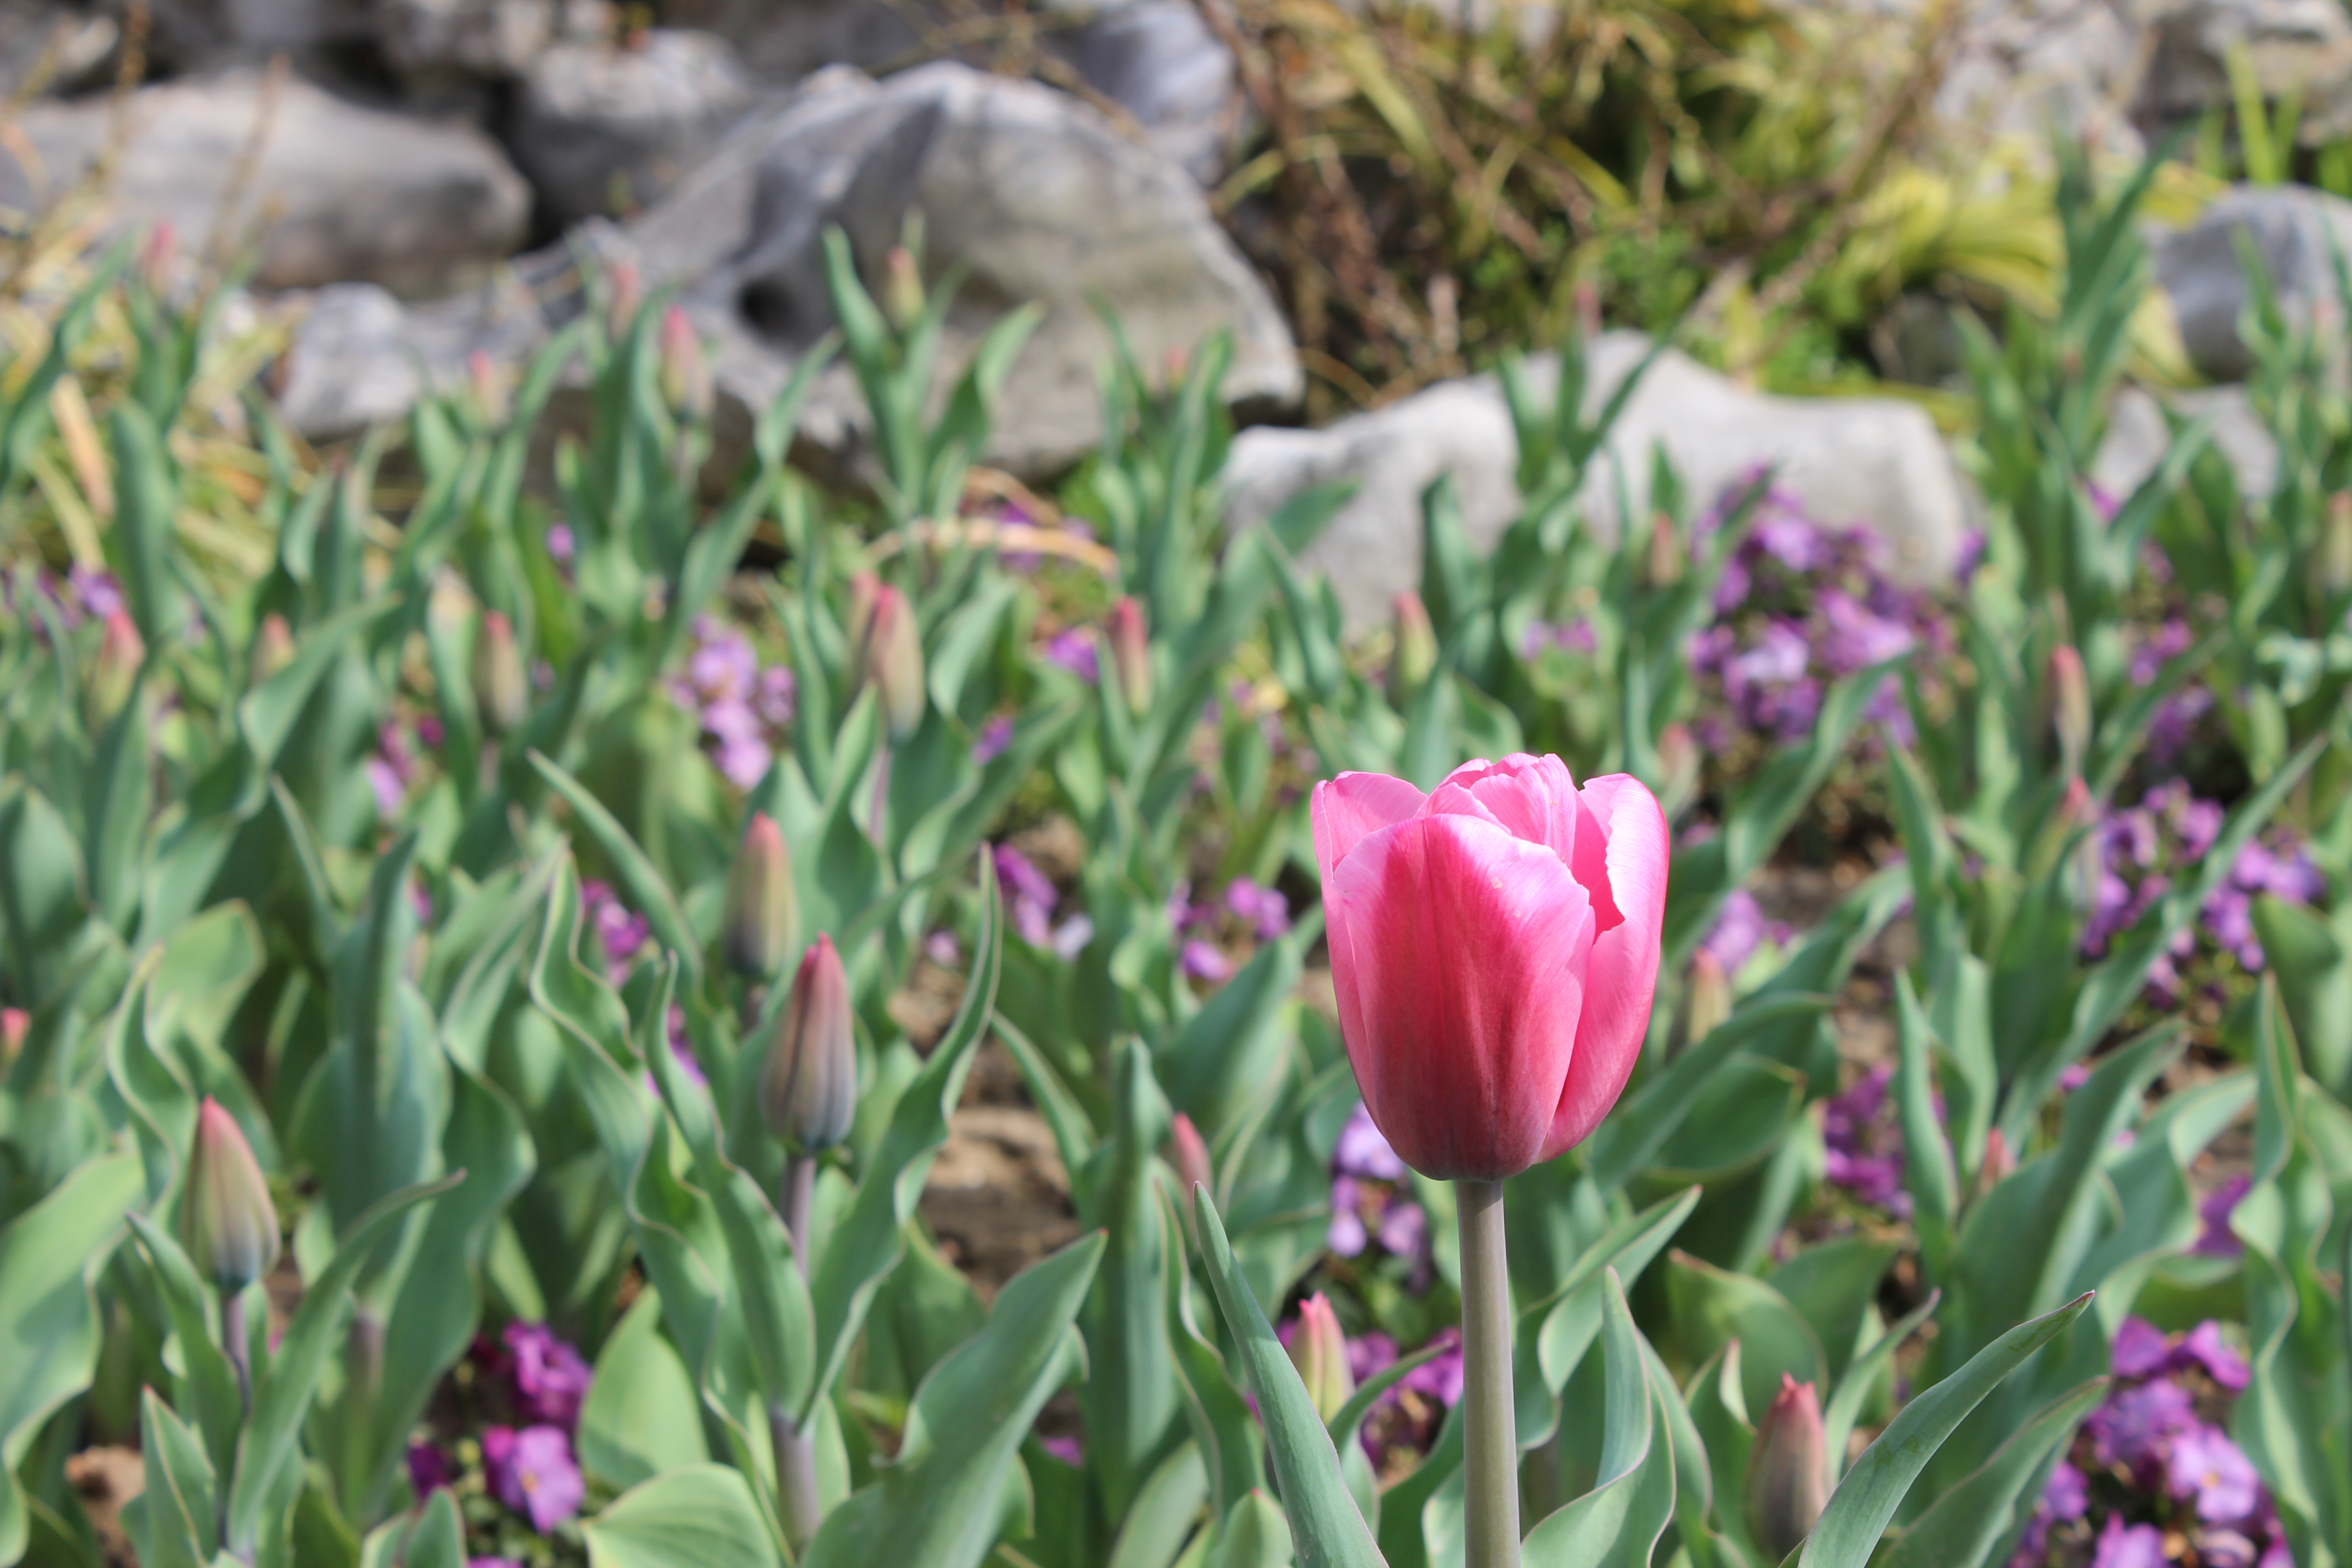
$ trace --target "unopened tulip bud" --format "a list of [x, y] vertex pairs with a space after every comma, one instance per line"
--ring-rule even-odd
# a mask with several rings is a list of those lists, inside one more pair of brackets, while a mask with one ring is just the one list
[[2340, 490], [2329, 495], [2324, 520], [2318, 567], [2319, 581], [2327, 595], [2334, 596], [2352, 588], [2352, 490]]
[[714, 399], [712, 382], [700, 341], [685, 310], [673, 303], [665, 311], [659, 340], [659, 374], [663, 395], [671, 408], [682, 417], [698, 422], [709, 417]]
[[1154, 694], [1149, 636], [1143, 610], [1132, 596], [1123, 596], [1113, 606], [1108, 616], [1108, 637], [1111, 659], [1118, 685], [1130, 712], [1140, 717], [1150, 709]]
[[1172, 1120], [1169, 1160], [1177, 1174], [1185, 1205], [1189, 1207], [1191, 1192], [1196, 1185], [1214, 1189], [1213, 1171], [1211, 1155], [1204, 1140], [1189, 1115], [1180, 1112]]
[[2066, 773], [2080, 775], [2092, 734], [2091, 700], [2086, 676], [2079, 653], [2073, 646], [2062, 644], [2049, 657], [2049, 677], [2053, 703], [2053, 721]]
[[530, 694], [529, 679], [510, 620], [499, 611], [486, 611], [480, 617], [474, 646], [471, 671], [474, 697], [484, 730], [494, 736], [510, 733], [520, 727], [528, 715]]
[[1403, 709], [1433, 674], [1438, 659], [1438, 642], [1425, 605], [1418, 595], [1408, 592], [1396, 595], [1392, 601], [1392, 647], [1386, 686], [1391, 705]]
[[722, 949], [726, 963], [739, 973], [751, 978], [766, 977], [779, 969], [793, 950], [797, 913], [791, 858], [779, 826], [767, 814], [753, 814], [730, 868], [725, 895]]
[[1318, 1292], [1304, 1300], [1286, 1351], [1313, 1402], [1318, 1416], [1328, 1423], [1356, 1392], [1346, 1338], [1327, 1297]]
[[209, 1096], [201, 1104], [186, 1178], [183, 1234], [191, 1260], [225, 1291], [235, 1291], [267, 1274], [280, 1257], [278, 1218], [257, 1163], [234, 1116]]
[[925, 290], [918, 263], [906, 246], [893, 247], [886, 257], [883, 306], [891, 322], [902, 331], [911, 328], [921, 317], [926, 306]]
[[1807, 1537], [1826, 1506], [1831, 1489], [1825, 1435], [1815, 1388], [1811, 1383], [1800, 1384], [1784, 1373], [1780, 1388], [1758, 1426], [1747, 1470], [1747, 1511], [1751, 1534], [1771, 1562], [1780, 1561]]
[[1684, 574], [1685, 555], [1673, 521], [1664, 511], [1653, 513], [1651, 531], [1648, 542], [1644, 575], [1648, 585], [1654, 588], [1664, 588], [1679, 582]]
[[848, 980], [829, 936], [821, 933], [801, 962], [789, 999], [778, 1018], [759, 1086], [761, 1110], [768, 1128], [797, 1153], [813, 1154], [837, 1144], [849, 1131], [856, 1105], [856, 1068]]
[[640, 272], [633, 262], [623, 260], [614, 262], [609, 272], [608, 330], [612, 339], [620, 340], [629, 332], [643, 304], [643, 283]]
[[273, 613], [265, 616], [257, 629], [249, 655], [252, 685], [258, 686], [291, 664], [296, 654], [289, 626], [283, 616]]
[[1983, 1154], [1978, 1173], [1975, 1195], [1979, 1198], [1990, 1193], [2016, 1171], [2018, 1161], [2003, 1132], [1998, 1127], [1988, 1131]]
[[1691, 963], [1688, 978], [1688, 1014], [1685, 1039], [1694, 1043], [1704, 1038], [1730, 1017], [1732, 1010], [1732, 985], [1720, 960], [1710, 949], [1700, 947]]
[[0, 1071], [4, 1071], [21, 1051], [29, 1030], [29, 1014], [22, 1008], [0, 1008]]
[[495, 427], [507, 424], [510, 410], [504, 379], [486, 350], [477, 349], [468, 353], [467, 363], [467, 377], [477, 411], [487, 425]]
[[856, 652], [861, 683], [873, 686], [880, 694], [885, 721], [893, 744], [904, 743], [919, 727], [925, 710], [925, 675], [923, 657], [912, 606], [903, 593], [893, 585], [877, 584]]
[[110, 721], [128, 700], [147, 650], [136, 625], [125, 609], [115, 609], [106, 618], [89, 688], [90, 718], [94, 728]]
[[169, 292], [178, 258], [177, 229], [170, 220], [160, 220], [152, 226], [142, 247], [138, 264], [140, 276], [151, 293], [161, 299]]

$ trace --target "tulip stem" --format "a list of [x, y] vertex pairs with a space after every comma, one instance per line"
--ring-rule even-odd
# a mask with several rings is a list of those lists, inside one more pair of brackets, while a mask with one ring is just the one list
[[1464, 1363], [1465, 1469], [1466, 1518], [1465, 1568], [1517, 1568], [1520, 1562], [1517, 1448], [1512, 1381], [1512, 1322], [1506, 1249], [1503, 1189], [1499, 1183], [1465, 1180], [1456, 1182]]
[[887, 852], [886, 828], [892, 761], [891, 742], [886, 738], [878, 748], [874, 785], [870, 803], [869, 824], [870, 836], [877, 847]]
[[242, 1409], [250, 1412], [250, 1348], [244, 1290], [240, 1289], [224, 1289], [221, 1305], [221, 1330], [224, 1350], [236, 1372]]
[[[770, 1427], [774, 1454], [780, 1521], [794, 1554], [802, 1553], [815, 1533], [821, 1514], [814, 1440], [785, 1405], [779, 1402], [770, 1407]], [[811, 1212], [816, 1161], [813, 1154], [790, 1152], [779, 1187], [779, 1209], [791, 1237], [797, 1265], [804, 1282], [809, 1275]]]
[[814, 1155], [793, 1152], [788, 1155], [779, 1191], [779, 1211], [792, 1238], [796, 1262], [804, 1282], [810, 1273], [810, 1239], [811, 1210], [816, 1161]]

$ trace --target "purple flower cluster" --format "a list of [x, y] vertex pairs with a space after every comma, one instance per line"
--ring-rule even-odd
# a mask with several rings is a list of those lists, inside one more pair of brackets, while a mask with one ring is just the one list
[[[1831, 528], [1809, 519], [1794, 495], [1775, 486], [1759, 502], [1757, 514], [1725, 567], [1714, 600], [1715, 620], [1694, 636], [1688, 656], [1708, 700], [1694, 728], [1700, 744], [1717, 751], [1730, 745], [1741, 731], [1786, 744], [1809, 734], [1818, 718], [1826, 683], [1918, 649], [1941, 650], [1950, 644], [1948, 625], [1926, 595], [1898, 587], [1885, 574], [1879, 538], [1869, 527]], [[1869, 716], [1904, 730], [1909, 720], [1899, 686], [1890, 680], [1874, 698]], [[1722, 524], [1722, 504], [1695, 529], [1694, 550]], [[1726, 491], [1726, 504], [1750, 493], [1745, 481]]]
[[[1430, 1342], [1440, 1347], [1436, 1356], [1406, 1373], [1374, 1403], [1359, 1432], [1359, 1441], [1377, 1470], [1391, 1452], [1401, 1448], [1423, 1449], [1433, 1437], [1444, 1414], [1461, 1400], [1464, 1384], [1464, 1366], [1459, 1330], [1450, 1325], [1439, 1330]], [[1359, 1386], [1400, 1360], [1401, 1352], [1393, 1337], [1376, 1330], [1347, 1339], [1351, 1378]], [[1294, 1313], [1276, 1327], [1277, 1341], [1286, 1349], [1297, 1330], [1298, 1319]]]
[[1179, 969], [1187, 977], [1213, 984], [1231, 977], [1235, 963], [1214, 938], [1222, 927], [1230, 937], [1237, 927], [1257, 942], [1276, 941], [1288, 932], [1292, 922], [1288, 899], [1277, 889], [1244, 877], [1230, 882], [1222, 899], [1194, 902], [1190, 880], [1180, 881], [1171, 894], [1167, 909], [1180, 941]]
[[1548, 651], [1556, 649], [1568, 654], [1589, 655], [1596, 651], [1597, 633], [1588, 619], [1580, 617], [1575, 621], [1559, 625], [1538, 622], [1531, 623], [1523, 637], [1521, 650], [1523, 658], [1532, 662]]
[[[2036, 1568], [2048, 1559], [2052, 1535], [2062, 1528], [2092, 1543], [2091, 1568], [2165, 1568], [2168, 1528], [2191, 1539], [2199, 1563], [2214, 1568], [2293, 1568], [2270, 1499], [2251, 1462], [2215, 1419], [2250, 1380], [2249, 1366], [2210, 1320], [2177, 1338], [2136, 1317], [2125, 1320], [2110, 1349], [2114, 1385], [2105, 1402], [2085, 1420], [2071, 1458], [2055, 1468], [2011, 1563], [2011, 1568]], [[2074, 1529], [2101, 1503], [2107, 1511], [2095, 1539]]]
[[695, 714], [719, 772], [740, 788], [751, 789], [765, 775], [796, 711], [796, 682], [792, 669], [782, 665], [761, 667], [749, 639], [709, 616], [697, 617], [684, 671], [669, 687], [678, 706]]
[[1893, 1068], [1883, 1064], [1873, 1068], [1846, 1089], [1823, 1102], [1824, 1176], [1828, 1182], [1851, 1193], [1858, 1201], [1900, 1216], [1909, 1214], [1912, 1199], [1902, 1184], [1905, 1152], [1887, 1094]]
[[[2079, 944], [2084, 957], [2104, 957], [2116, 936], [2127, 930], [2175, 887], [2175, 872], [2187, 873], [2209, 853], [2221, 833], [2225, 815], [2219, 803], [2193, 796], [2186, 781], [2176, 779], [2149, 791], [2137, 806], [2111, 813], [2091, 840], [2086, 873], [2088, 913]], [[2224, 884], [2205, 900], [2198, 924], [2180, 932], [2150, 966], [2147, 983], [2153, 1000], [2178, 1002], [2187, 988], [2180, 972], [2205, 952], [2227, 954], [2245, 972], [2259, 972], [2266, 962], [2252, 922], [2253, 899], [2264, 893], [2298, 905], [2315, 902], [2328, 892], [2324, 873], [2281, 831], [2267, 842], [2250, 842], [2238, 851]]]
[[35, 605], [45, 605], [63, 629], [72, 630], [87, 620], [105, 621], [127, 608], [120, 583], [110, 573], [77, 564], [69, 568], [62, 578], [42, 568], [27, 574], [12, 573], [7, 579], [5, 601], [11, 612], [38, 625], [40, 619]]
[[1053, 882], [1026, 856], [1010, 845], [997, 845], [993, 851], [994, 864], [1003, 895], [1010, 904], [1016, 933], [1031, 946], [1050, 951], [1065, 960], [1074, 959], [1092, 940], [1095, 928], [1091, 918], [1081, 912], [1055, 925], [1053, 919], [1062, 897]]
[[1088, 684], [1099, 682], [1099, 649], [1092, 630], [1085, 626], [1072, 626], [1050, 637], [1041, 651], [1047, 661], [1069, 672]]
[[[512, 1420], [484, 1426], [478, 1443], [486, 1486], [508, 1509], [528, 1519], [534, 1530], [545, 1535], [580, 1510], [586, 1485], [573, 1454], [572, 1438], [593, 1372], [575, 1348], [541, 1323], [511, 1322], [496, 1342], [478, 1337], [469, 1353], [483, 1388]], [[454, 1482], [448, 1451], [437, 1443], [412, 1443], [406, 1453], [407, 1476], [417, 1497]], [[476, 1558], [475, 1564], [506, 1562], [499, 1558]]]
[[581, 914], [598, 938], [603, 956], [616, 983], [625, 977], [627, 966], [651, 940], [650, 925], [646, 917], [625, 907], [611, 885], [593, 879], [583, 879], [580, 886]]
[[[2214, 706], [2213, 695], [2204, 685], [2190, 682], [2162, 700], [2150, 721], [2147, 742], [2150, 760], [2160, 766], [2175, 760], [2193, 737], [2198, 723]], [[2166, 663], [2189, 650], [2195, 641], [2194, 635], [2186, 620], [2175, 616], [2153, 626], [2130, 627], [2133, 643], [2127, 673], [2134, 685], [2144, 687], [2153, 682]]]
[[1015, 730], [1014, 719], [1009, 714], [997, 714], [987, 720], [975, 738], [970, 751], [971, 760], [975, 766], [984, 766], [1000, 755], [1009, 747]]
[[1419, 1205], [1404, 1195], [1408, 1176], [1406, 1166], [1360, 1102], [1340, 1131], [1332, 1160], [1331, 1216], [1327, 1231], [1327, 1247], [1337, 1256], [1351, 1258], [1362, 1256], [1375, 1239], [1387, 1254], [1412, 1260], [1416, 1271], [1427, 1266], [1427, 1216]]
[[2251, 1175], [2242, 1173], [2226, 1179], [2200, 1205], [2200, 1234], [2189, 1249], [2193, 1255], [2211, 1257], [2238, 1257], [2243, 1254], [2243, 1244], [2231, 1226], [2234, 1211], [2251, 1189]]
[[1715, 924], [1699, 944], [1713, 955], [1727, 975], [1737, 975], [1752, 956], [1768, 942], [1776, 945], [1787, 942], [1792, 933], [1785, 923], [1767, 920], [1753, 895], [1742, 888], [1726, 897]]

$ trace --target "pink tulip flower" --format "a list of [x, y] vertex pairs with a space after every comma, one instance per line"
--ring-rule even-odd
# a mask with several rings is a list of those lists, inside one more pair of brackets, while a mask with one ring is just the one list
[[1498, 1181], [1565, 1151], [1591, 1134], [1622, 1090], [1648, 1027], [1659, 962], [1670, 848], [1665, 817], [1652, 793], [1630, 775], [1600, 776], [1579, 789], [1558, 757], [1518, 754], [1463, 764], [1426, 796], [1402, 779], [1352, 772], [1315, 786], [1311, 812], [1343, 1039], [1372, 1119], [1407, 1164], [1433, 1178]]

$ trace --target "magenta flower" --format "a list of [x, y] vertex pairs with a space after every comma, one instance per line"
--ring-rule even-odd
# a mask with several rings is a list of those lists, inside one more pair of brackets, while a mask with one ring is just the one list
[[1001, 886], [1013, 906], [1015, 930], [1023, 940], [1038, 948], [1049, 947], [1052, 934], [1051, 918], [1059, 901], [1059, 894], [1053, 883], [1024, 854], [1009, 845], [998, 845], [993, 851], [995, 867]]
[[560, 1426], [538, 1425], [516, 1429], [499, 1425], [486, 1428], [480, 1437], [487, 1478], [492, 1493], [509, 1508], [528, 1517], [535, 1529], [544, 1535], [576, 1514], [584, 1496], [584, 1481], [572, 1456], [569, 1436]]
[[1287, 933], [1291, 926], [1288, 899], [1277, 889], [1262, 886], [1247, 878], [1237, 879], [1226, 889], [1225, 902], [1232, 913], [1252, 926], [1260, 941], [1274, 941]]
[[2168, 1458], [2168, 1488], [2175, 1498], [2194, 1499], [2198, 1518], [2210, 1523], [2225, 1524], [2244, 1521], [2255, 1512], [2263, 1498], [2260, 1479], [2250, 1461], [2226, 1434], [2214, 1426], [2200, 1424], [2179, 1436]]
[[1403, 1375], [1399, 1384], [1449, 1408], [1459, 1402], [1465, 1382], [1459, 1330], [1450, 1325], [1440, 1330], [1432, 1342], [1446, 1347], [1437, 1356]]
[[2195, 1425], [2194, 1406], [2188, 1392], [2169, 1381], [2158, 1380], [2117, 1391], [2085, 1421], [2084, 1428], [2092, 1436], [2097, 1456], [2103, 1463], [2120, 1463], [2137, 1471], [2161, 1460], [2171, 1441]]
[[988, 719], [971, 747], [970, 756], [973, 764], [982, 766], [992, 761], [1008, 748], [1014, 732], [1014, 722], [1010, 715], [999, 714]]
[[448, 1457], [437, 1445], [427, 1443], [411, 1443], [405, 1452], [405, 1468], [413, 1491], [420, 1500], [436, 1489], [451, 1485], [452, 1476]]
[[2186, 1334], [2173, 1353], [2172, 1365], [2178, 1369], [2194, 1365], [2203, 1370], [2218, 1385], [2233, 1392], [2244, 1390], [2250, 1380], [2250, 1368], [2242, 1357], [2221, 1339], [2219, 1323], [2209, 1319]]
[[1223, 952], [1208, 942], [1196, 939], [1184, 942], [1180, 954], [1180, 968], [1186, 976], [1210, 984], [1221, 983], [1231, 975], [1232, 964]]
[[593, 1370], [573, 1346], [553, 1334], [544, 1323], [509, 1322], [501, 1337], [509, 1357], [508, 1376], [519, 1412], [530, 1423], [557, 1425], [568, 1430], [574, 1426], [593, 1377]]
[[1326, 1245], [1329, 1251], [1341, 1258], [1352, 1258], [1361, 1255], [1369, 1245], [1370, 1235], [1360, 1210], [1361, 1191], [1353, 1176], [1340, 1175], [1334, 1179], [1331, 1193], [1332, 1215], [1327, 1227]]
[[2117, 1378], [2133, 1379], [2146, 1378], [2162, 1372], [2169, 1364], [2172, 1352], [2168, 1337], [2146, 1320], [2134, 1316], [2126, 1318], [2116, 1333], [2111, 1351], [2111, 1367]]
[[2096, 1542], [2091, 1568], [2167, 1568], [2162, 1531], [2150, 1524], [2126, 1524], [2121, 1514], [2112, 1514]]
[[1390, 1182], [1403, 1181], [1408, 1169], [1360, 1101], [1340, 1131], [1333, 1156], [1334, 1168], [1348, 1174]]
[[1048, 639], [1042, 650], [1046, 660], [1091, 684], [1099, 680], [1099, 655], [1095, 639], [1090, 630], [1085, 627], [1071, 627]]

